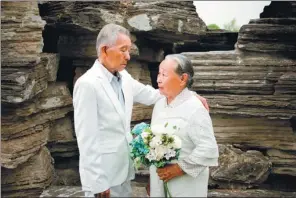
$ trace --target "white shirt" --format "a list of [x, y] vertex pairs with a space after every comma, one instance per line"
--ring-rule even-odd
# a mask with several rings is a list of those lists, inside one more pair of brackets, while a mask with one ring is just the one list
[[208, 112], [199, 100], [186, 88], [169, 104], [167, 104], [167, 99], [163, 98], [157, 102], [154, 108], [152, 118], [152, 125], [155, 124], [169, 123], [181, 128], [178, 134], [182, 140], [182, 147], [180, 156], [178, 163], [182, 170], [193, 177], [197, 177], [200, 172], [204, 170], [207, 166], [214, 166], [218, 165], [218, 147], [214, 135], [211, 119]]

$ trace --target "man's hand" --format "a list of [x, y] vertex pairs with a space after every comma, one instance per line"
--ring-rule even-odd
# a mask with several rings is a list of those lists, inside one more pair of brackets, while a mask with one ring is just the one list
[[175, 177], [183, 175], [184, 173], [183, 171], [178, 164], [169, 164], [162, 168], [158, 168], [157, 171], [158, 175], [162, 181], [166, 182], [170, 180]]
[[207, 102], [206, 98], [203, 97], [197, 94], [196, 93], [197, 98], [201, 101], [205, 108], [209, 111], [209, 109], [210, 111], [209, 106]]
[[110, 198], [110, 189], [109, 189], [105, 191], [100, 193], [95, 194], [95, 198]]
[[146, 186], [146, 191], [149, 198], [150, 196], [150, 184], [149, 182]]

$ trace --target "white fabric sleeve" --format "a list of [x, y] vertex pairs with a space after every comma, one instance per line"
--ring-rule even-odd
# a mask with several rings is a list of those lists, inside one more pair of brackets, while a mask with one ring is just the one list
[[211, 119], [208, 112], [205, 108], [200, 108], [190, 117], [189, 124], [187, 128], [188, 134], [193, 143], [194, 143], [195, 147], [192, 152], [188, 157], [183, 159], [189, 164], [197, 164], [205, 166], [218, 166], [218, 156], [219, 158], [218, 146], [215, 138]]
[[187, 162], [185, 161], [187, 160], [182, 160], [178, 161], [178, 164], [184, 172], [191, 176], [195, 178], [207, 167], [202, 165], [196, 164], [191, 164]]
[[136, 80], [129, 74], [128, 74], [130, 79], [132, 83], [132, 87], [134, 102], [137, 102], [146, 105], [152, 105], [156, 103], [160, 98], [165, 97], [161, 95], [158, 89], [154, 89], [153, 87], [149, 85], [145, 85], [141, 83]]

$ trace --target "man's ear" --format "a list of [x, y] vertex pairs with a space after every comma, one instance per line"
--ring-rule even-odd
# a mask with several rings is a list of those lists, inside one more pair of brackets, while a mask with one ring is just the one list
[[101, 46], [100, 47], [100, 52], [103, 57], [105, 57], [107, 54], [106, 50], [107, 52], [107, 46], [103, 45]]

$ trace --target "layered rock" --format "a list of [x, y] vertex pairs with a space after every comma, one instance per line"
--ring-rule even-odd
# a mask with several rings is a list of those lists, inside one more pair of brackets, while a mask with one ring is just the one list
[[296, 47], [295, 46], [296, 41], [295, 37], [296, 33], [296, 18], [264, 18], [258, 19], [250, 20], [250, 23], [241, 27], [239, 33], [237, 47], [240, 51], [249, 52], [270, 53], [277, 54], [281, 54], [286, 56], [295, 58]]
[[156, 1], [154, 2], [137, 2], [133, 3], [128, 10], [127, 15], [128, 13], [127, 22], [128, 26], [131, 31], [136, 33], [139, 32], [146, 32], [149, 37], [149, 39], [156, 40], [161, 43], [170, 43], [178, 41], [191, 40], [196, 38], [196, 35], [200, 34], [205, 33], [206, 29], [205, 23], [199, 18], [194, 7], [193, 2], [164, 2]]
[[237, 40], [238, 33], [236, 32], [231, 32], [219, 30], [210, 30], [205, 33], [206, 34], [198, 35], [196, 40], [194, 41], [190, 41], [176, 42], [173, 49], [174, 53], [189, 52], [193, 52], [214, 51], [218, 51], [233, 50], [235, 44]]
[[[294, 192], [289, 192], [272, 190], [254, 189], [243, 190], [243, 189], [236, 190], [232, 189], [209, 189], [208, 193], [208, 197], [295, 197], [296, 193]], [[44, 191], [40, 197], [82, 197], [84, 196], [84, 192], [82, 191], [80, 186], [52, 186], [50, 187]], [[132, 182], [132, 190], [133, 194], [132, 197], [147, 197], [146, 189], [145, 188], [145, 184], [138, 182]]]
[[20, 165], [15, 169], [11, 169], [1, 168], [1, 188], [2, 186], [1, 192], [2, 196], [7, 197], [20, 197], [18, 196], [26, 197], [26, 196], [30, 197], [40, 195], [45, 187], [49, 186], [54, 177], [54, 173], [53, 162], [49, 152], [45, 147], [42, 147], [37, 154], [32, 157], [26, 162]]
[[272, 173], [276, 174], [289, 175], [296, 176], [296, 165], [295, 167], [296, 161], [296, 157], [295, 152], [293, 155], [293, 152], [289, 151], [284, 151], [276, 149], [268, 149], [267, 152], [267, 156], [269, 156], [270, 160], [271, 161], [273, 165], [272, 169]]
[[26, 135], [29, 135], [35, 132], [35, 129], [37, 129], [49, 121], [52, 121], [64, 117], [68, 112], [72, 110], [72, 98], [68, 89], [65, 83], [54, 83], [49, 85], [49, 87], [37, 97], [30, 101], [23, 103], [18, 106], [6, 106], [3, 112], [2, 121], [2, 135], [1, 140], [8, 140], [13, 138], [22, 137]]
[[247, 188], [255, 186], [265, 181], [269, 173], [269, 169], [271, 165], [267, 157], [264, 156], [261, 152], [254, 150], [249, 150], [246, 152], [244, 152], [239, 149], [234, 148], [230, 145], [219, 145], [219, 166], [211, 168], [210, 179], [210, 185], [218, 185], [219, 188], [233, 188], [233, 186], [239, 186], [242, 188]]
[[[246, 94], [251, 95], [255, 94], [266, 95], [271, 95], [275, 92], [276, 94], [281, 93], [290, 93], [286, 90], [293, 92], [294, 85], [289, 82], [293, 81], [293, 76], [291, 73], [296, 73], [296, 60], [292, 59], [289, 59], [277, 56], [264, 55], [256, 56], [244, 56], [235, 51], [213, 51], [209, 52], [198, 52], [182, 53], [192, 60], [192, 63], [195, 71], [193, 89], [200, 92], [228, 94]], [[281, 83], [280, 78], [286, 79]], [[286, 77], [288, 74], [291, 79]], [[283, 84], [286, 86], [279, 86]]]
[[264, 11], [260, 15], [260, 19], [256, 19], [250, 20], [249, 24], [242, 26], [239, 32], [238, 41], [236, 45], [237, 49], [245, 53], [268, 53], [274, 55], [279, 55], [295, 59], [296, 57], [295, 53], [296, 49], [295, 47], [296, 39], [295, 41], [296, 29], [296, 3], [292, 1], [282, 2], [276, 1], [272, 1], [269, 5], [264, 7]]
[[[85, 34], [87, 32], [92, 32], [97, 34], [104, 25], [108, 23], [115, 23], [124, 26], [134, 33], [145, 32], [152, 38], [156, 39], [160, 37], [161, 42], [167, 42], [172, 43], [172, 41], [181, 40], [187, 40], [191, 37], [206, 31], [206, 27], [203, 21], [197, 16], [193, 2], [167, 2], [154, 1], [150, 2], [77, 2], [41, 2], [40, 4], [41, 16], [47, 21], [48, 25], [58, 24], [58, 29], [65, 31]], [[76, 14], [79, 9], [79, 15]]]
[[2, 188], [2, 195], [7, 196], [37, 196], [41, 194], [42, 190], [52, 182], [54, 175], [53, 161], [49, 152], [45, 146], [52, 129], [56, 120], [65, 117], [72, 109], [72, 98], [66, 83], [56, 83], [59, 60], [59, 55], [52, 53], [41, 53], [43, 45], [42, 32], [45, 22], [40, 18], [37, 2], [3, 2], [1, 5], [1, 24], [2, 58], [1, 63], [2, 69], [1, 78], [2, 98], [1, 136]]
[[42, 63], [40, 55], [43, 45], [42, 32], [45, 22], [40, 18], [37, 4], [33, 2], [24, 2], [18, 5], [16, 2], [3, 2], [1, 5], [1, 58], [1, 66], [2, 70], [1, 75], [1, 98], [2, 102], [13, 103], [19, 103], [31, 98], [42, 91], [46, 89], [47, 83], [45, 78], [44, 67]]
[[[295, 39], [296, 31], [295, 16], [288, 12], [286, 16], [284, 14], [279, 18], [269, 18], [255, 19], [251, 20], [249, 24], [242, 26], [239, 32], [238, 39], [235, 50], [218, 52], [214, 51], [201, 53], [192, 52], [183, 54], [190, 58], [194, 67], [195, 75], [193, 89], [199, 92], [208, 99], [211, 107], [211, 115], [217, 141], [222, 144], [232, 144], [244, 150], [256, 149], [262, 152], [268, 157], [272, 164], [271, 169], [271, 175], [286, 175], [295, 176], [294, 160], [296, 148], [295, 121], [296, 110], [295, 83], [296, 64], [295, 49]], [[282, 11], [267, 11], [269, 12], [261, 15], [267, 17], [275, 17]], [[240, 182], [234, 181], [231, 188], [236, 188]], [[288, 2], [283, 4], [293, 7], [294, 3]], [[275, 8], [275, 3], [271, 3], [271, 7]], [[223, 174], [224, 170], [219, 174]]]
[[[127, 68], [134, 78], [146, 84], [152, 84], [155, 88], [155, 76], [159, 62], [169, 53], [175, 52], [212, 50], [222, 46], [227, 50], [232, 45], [228, 42], [236, 35], [223, 33], [206, 32], [206, 26], [196, 13], [192, 2], [39, 2], [40, 14], [47, 23], [43, 33], [46, 45], [44, 51], [49, 53], [41, 53], [42, 45], [41, 33], [44, 23], [38, 15], [36, 3], [20, 3], [4, 2], [2, 6], [1, 29], [2, 53], [2, 100], [5, 104], [2, 117], [2, 151], [1, 158], [5, 181], [2, 186], [6, 195], [19, 195], [20, 189], [30, 195], [34, 195], [51, 181], [48, 165], [39, 165], [48, 179], [40, 179], [40, 186], [34, 184], [35, 180], [28, 186], [27, 168], [31, 167], [34, 160], [44, 152], [45, 143], [56, 160], [55, 166], [57, 177], [54, 184], [63, 185], [79, 185], [77, 144], [73, 132], [72, 120], [69, 114], [72, 109], [71, 98], [68, 88], [72, 89], [75, 82], [93, 63], [96, 58], [95, 42], [97, 34], [104, 25], [111, 22], [122, 25], [132, 32], [133, 47], [131, 52], [132, 59]], [[292, 127], [296, 125], [295, 120], [296, 111], [295, 94], [295, 24], [294, 7], [294, 2], [285, 3], [288, 9], [286, 15], [281, 11], [275, 11], [276, 3], [272, 3], [261, 16], [269, 18], [252, 20], [240, 29], [236, 51], [199, 53], [183, 53], [191, 58], [195, 71], [195, 82], [193, 89], [207, 98], [210, 104], [214, 128], [217, 141], [224, 144], [233, 144], [244, 151], [220, 145], [220, 166], [213, 170], [212, 175], [213, 184], [221, 188], [247, 188], [261, 185], [268, 175], [269, 161], [259, 151], [246, 151], [254, 148], [260, 151], [272, 161], [271, 175], [286, 175], [295, 176], [295, 132]], [[231, 191], [223, 190], [209, 196], [249, 196], [273, 195], [269, 192], [257, 191]], [[143, 107], [135, 103], [132, 120], [136, 122], [150, 120], [152, 107]], [[55, 83], [56, 79], [68, 82], [64, 84], [48, 83], [48, 80]], [[59, 74], [56, 75], [58, 62], [60, 63]], [[59, 56], [51, 53], [60, 52]], [[271, 16], [280, 18], [269, 19]], [[18, 178], [23, 175], [26, 179]], [[275, 195], [282, 195], [276, 191]]]
[[52, 127], [47, 146], [49, 149], [53, 157], [67, 157], [78, 156], [79, 154], [76, 140], [74, 137], [74, 131], [72, 121], [70, 117], [71, 116], [67, 116], [56, 120], [55, 121]]
[[[253, 55], [245, 55], [241, 52], [231, 51], [214, 52], [182, 53], [192, 60], [195, 73], [193, 89], [202, 93], [211, 93], [211, 95], [203, 94], [209, 101], [211, 108], [211, 112], [216, 138], [219, 143], [228, 144], [237, 144], [242, 148], [248, 149], [252, 148], [261, 150], [265, 150], [274, 148], [283, 151], [296, 151], [296, 137], [292, 127], [293, 123], [292, 119], [296, 114], [296, 99], [294, 93], [293, 75], [296, 70], [296, 61], [293, 59], [279, 56], [263, 55], [257, 56]], [[285, 165], [279, 163], [272, 167], [272, 173], [283, 174], [284, 172], [277, 171], [280, 167], [285, 169]], [[293, 168], [285, 172], [294, 175]], [[282, 157], [279, 161], [285, 161]], [[282, 79], [287, 79], [285, 83]]]
[[279, 1], [272, 1], [269, 6], [265, 6], [263, 11], [260, 15], [260, 18], [296, 18], [296, 2], [294, 1], [287, 1], [283, 2]]

